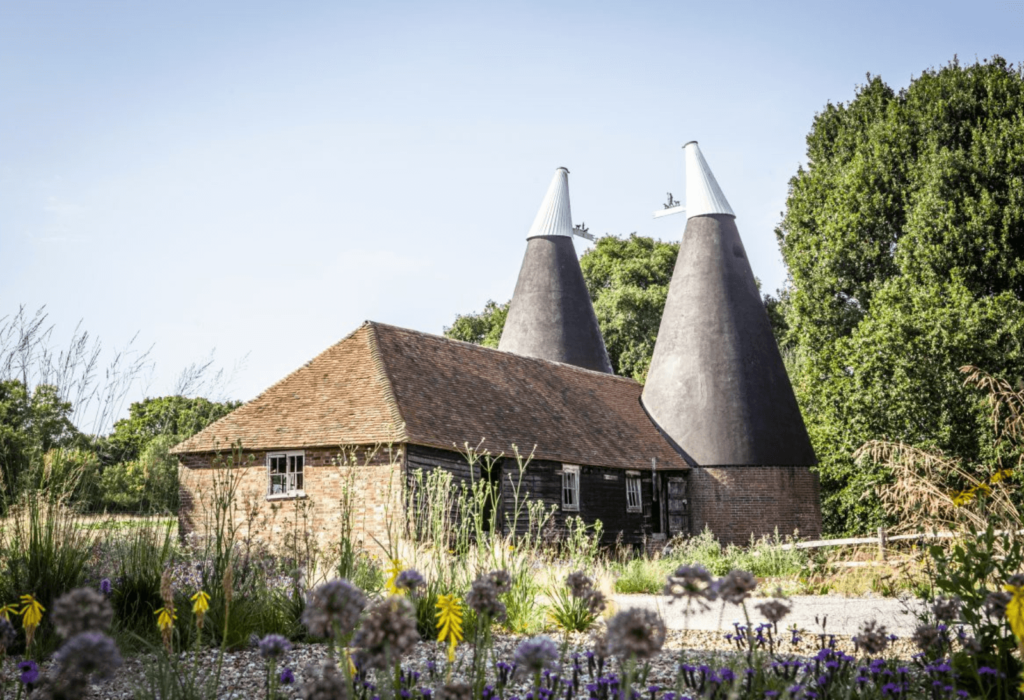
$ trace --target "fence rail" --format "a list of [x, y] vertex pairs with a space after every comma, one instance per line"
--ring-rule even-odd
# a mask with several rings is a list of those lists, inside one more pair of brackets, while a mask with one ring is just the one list
[[[883, 527], [878, 527], [878, 536], [868, 537], [846, 538], [800, 542], [782, 545], [782, 550], [797, 549], [812, 549], [824, 547], [832, 547], [877, 544], [881, 558], [886, 558], [886, 545], [890, 542], [929, 539], [951, 539], [957, 537], [958, 533], [944, 531], [928, 533], [893, 535], [889, 535]], [[999, 535], [1006, 534], [1010, 531], [998, 530], [994, 534]], [[1024, 534], [1024, 529], [1015, 533], [1019, 535]]]

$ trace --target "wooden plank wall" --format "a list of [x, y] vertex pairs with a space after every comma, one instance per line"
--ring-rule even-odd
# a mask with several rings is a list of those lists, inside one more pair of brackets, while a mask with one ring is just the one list
[[[652, 511], [660, 505], [653, 502], [653, 488], [650, 471], [640, 470], [643, 512], [627, 512], [625, 471], [617, 469], [580, 465], [580, 511], [566, 511], [561, 508], [562, 488], [562, 463], [542, 460], [531, 461], [520, 481], [516, 461], [506, 458], [494, 467], [500, 469], [502, 513], [498, 520], [503, 533], [507, 534], [513, 515], [515, 500], [515, 483], [519, 481], [520, 499], [541, 500], [549, 510], [554, 505], [553, 532], [556, 537], [564, 531], [567, 518], [579, 515], [587, 524], [601, 519], [604, 532], [603, 543], [609, 545], [618, 541], [631, 545], [641, 544], [652, 532]], [[413, 445], [407, 445], [407, 486], [414, 487], [414, 470], [421, 469], [426, 474], [439, 467], [453, 473], [456, 482], [468, 486], [470, 475], [467, 460], [460, 453]], [[516, 527], [518, 534], [524, 534], [528, 525], [525, 508]], [[678, 528], [679, 520], [674, 518], [674, 523]], [[479, 471], [473, 478], [480, 478]]]

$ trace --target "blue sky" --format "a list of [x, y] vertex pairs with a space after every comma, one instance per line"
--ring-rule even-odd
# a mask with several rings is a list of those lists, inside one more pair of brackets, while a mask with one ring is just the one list
[[801, 3], [518, 2], [514, 3], [194, 2], [51, 2], [0, 2], [0, 264], [0, 316], [46, 304], [58, 343], [79, 322], [112, 349], [138, 333], [138, 347], [153, 346], [154, 371], [137, 391], [157, 395], [169, 391], [182, 367], [212, 352], [226, 367], [245, 359], [227, 394], [247, 400], [369, 319], [437, 333], [455, 317], [511, 296], [530, 224], [556, 166], [569, 167], [573, 215], [595, 233], [640, 234], [678, 241], [685, 223], [679, 216], [652, 221], [668, 190], [683, 197], [683, 143], [696, 138], [733, 208], [755, 272], [770, 290], [783, 285], [786, 274], [772, 234], [784, 205], [788, 180], [804, 160], [804, 141], [815, 113], [829, 101], [849, 101], [868, 71], [901, 88], [923, 69], [1000, 54], [1014, 63], [1024, 60], [1024, 1]]

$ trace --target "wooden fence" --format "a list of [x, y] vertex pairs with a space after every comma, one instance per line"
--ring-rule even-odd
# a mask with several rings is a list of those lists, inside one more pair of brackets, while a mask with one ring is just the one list
[[[880, 558], [885, 560], [888, 542], [936, 539], [951, 539], [957, 536], [957, 533], [949, 532], [940, 532], [894, 535], [889, 535], [883, 527], [879, 527], [877, 536], [871, 537], [846, 538], [808, 541], [782, 545], [781, 549], [812, 549], [824, 547], [852, 546], [877, 544]], [[998, 530], [995, 534], [999, 535], [1006, 534], [1006, 531]], [[1015, 534], [1024, 534], [1024, 529]]]

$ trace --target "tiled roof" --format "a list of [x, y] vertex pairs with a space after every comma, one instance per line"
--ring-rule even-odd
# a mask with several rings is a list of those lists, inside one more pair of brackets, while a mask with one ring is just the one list
[[227, 447], [238, 438], [249, 449], [321, 447], [394, 441], [451, 449], [484, 441], [482, 449], [511, 454], [513, 444], [526, 454], [536, 446], [535, 458], [598, 466], [649, 469], [653, 457], [661, 468], [687, 468], [685, 463], [660, 434], [639, 403], [642, 386], [632, 380], [554, 362], [527, 357], [382, 324], [369, 322], [267, 391], [175, 448], [174, 452], [204, 452]]

